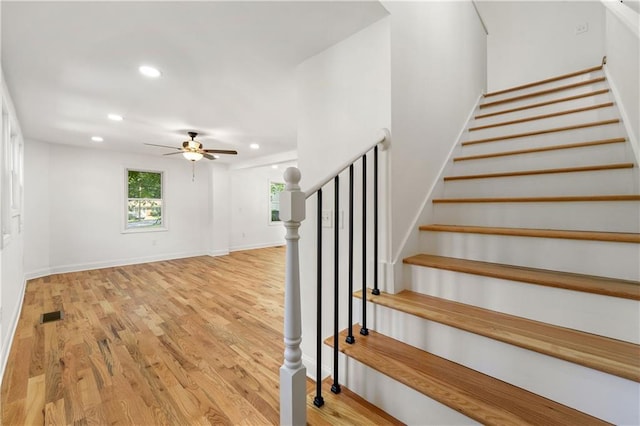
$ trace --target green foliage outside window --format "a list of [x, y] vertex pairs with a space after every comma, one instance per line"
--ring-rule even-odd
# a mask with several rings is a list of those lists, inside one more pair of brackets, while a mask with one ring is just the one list
[[279, 194], [284, 191], [285, 185], [284, 183], [274, 182], [270, 182], [270, 222], [280, 222], [279, 213]]
[[127, 185], [127, 229], [138, 229], [159, 228], [164, 226], [162, 211], [163, 202], [162, 195], [162, 172], [154, 172], [131, 170], [127, 170], [127, 176], [128, 180]]

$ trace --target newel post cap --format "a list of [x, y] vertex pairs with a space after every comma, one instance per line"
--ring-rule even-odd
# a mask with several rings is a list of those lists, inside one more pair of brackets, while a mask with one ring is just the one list
[[305, 195], [300, 189], [299, 183], [301, 178], [301, 172], [295, 167], [289, 167], [284, 171], [285, 189], [280, 194], [280, 219], [285, 222], [302, 222], [305, 218]]

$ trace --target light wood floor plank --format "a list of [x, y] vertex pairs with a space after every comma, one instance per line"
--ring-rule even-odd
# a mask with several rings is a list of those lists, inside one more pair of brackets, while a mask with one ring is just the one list
[[[279, 370], [283, 358], [284, 247], [231, 253], [221, 257], [199, 257], [48, 276], [28, 282], [22, 310], [1, 389], [2, 404], [1, 425], [47, 424], [228, 425], [262, 425], [279, 423]], [[337, 399], [326, 412], [357, 412], [363, 424], [376, 424], [382, 415], [364, 402], [348, 407], [352, 400]], [[63, 309], [64, 320], [39, 325], [40, 313]], [[341, 423], [327, 415], [322, 421], [310, 414], [309, 424]]]

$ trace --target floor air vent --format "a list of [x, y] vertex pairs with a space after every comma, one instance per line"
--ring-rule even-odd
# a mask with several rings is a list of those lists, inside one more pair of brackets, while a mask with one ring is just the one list
[[54, 312], [50, 312], [42, 314], [40, 318], [40, 324], [44, 323], [56, 321], [63, 319], [63, 312], [61, 311], [52, 311]]

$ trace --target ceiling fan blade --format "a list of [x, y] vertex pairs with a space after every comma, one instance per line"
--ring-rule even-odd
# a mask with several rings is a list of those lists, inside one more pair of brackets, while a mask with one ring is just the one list
[[161, 147], [173, 149], [182, 150], [182, 148], [178, 148], [173, 146], [169, 146], [156, 144], [148, 143], [144, 143], [145, 145]]
[[231, 150], [211, 149], [205, 149], [201, 151], [208, 153], [223, 154], [227, 154], [236, 155], [238, 154], [236, 150]]
[[164, 156], [172, 155], [179, 154], [180, 154], [184, 151], [180, 150], [180, 152], [176, 152], [166, 153], [162, 155]]
[[215, 157], [211, 155], [206, 153], [202, 153], [203, 157], [209, 160], [213, 160], [217, 159]]

